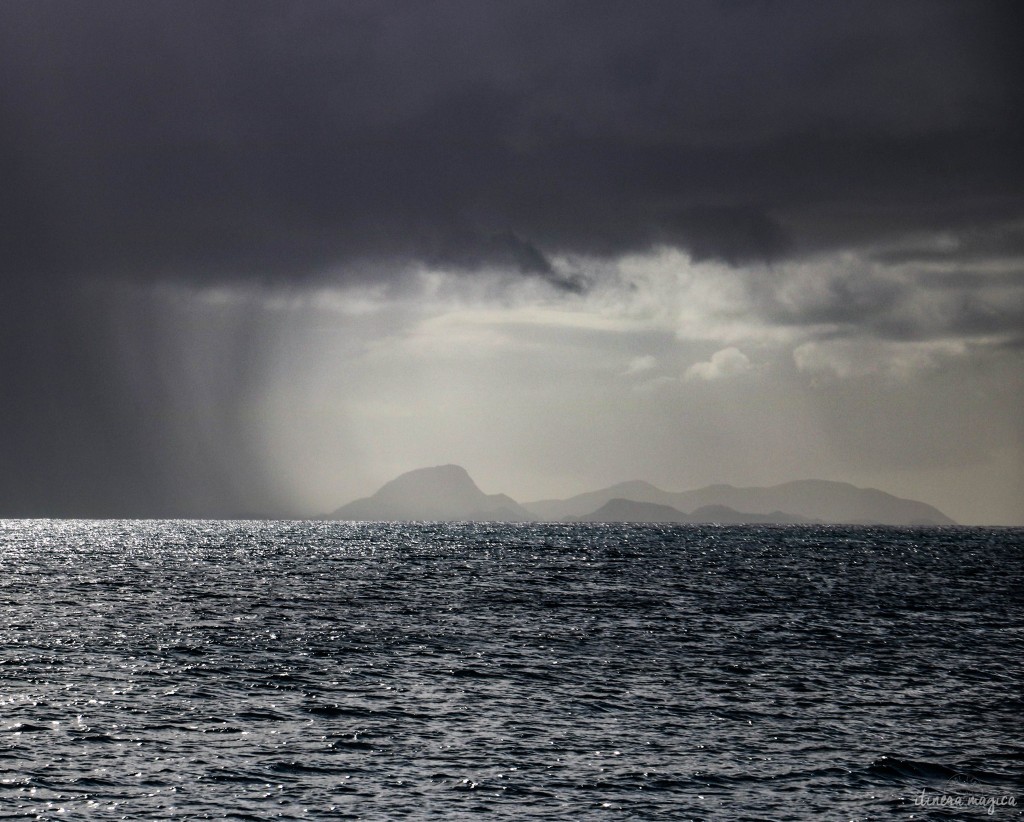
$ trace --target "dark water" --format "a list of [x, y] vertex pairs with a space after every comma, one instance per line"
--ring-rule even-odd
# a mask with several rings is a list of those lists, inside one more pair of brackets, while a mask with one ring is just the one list
[[879, 819], [1018, 818], [1024, 802], [1024, 530], [652, 526], [7, 521], [0, 529], [0, 818], [471, 818], [484, 813], [516, 819]]

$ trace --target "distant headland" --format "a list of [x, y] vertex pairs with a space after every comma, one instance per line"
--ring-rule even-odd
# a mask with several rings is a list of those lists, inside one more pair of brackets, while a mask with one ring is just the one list
[[707, 523], [726, 524], [799, 524], [804, 523], [915, 526], [957, 525], [951, 518], [924, 502], [901, 498], [873, 488], [859, 488], [847, 483], [819, 480], [800, 480], [767, 487], [736, 487], [729, 485], [713, 485], [689, 491], [669, 492], [642, 481], [627, 482], [568, 498], [519, 503], [505, 494], [484, 494], [464, 468], [452, 464], [413, 470], [388, 482], [372, 495], [346, 504], [329, 514], [328, 519], [368, 521], [492, 521], [513, 522], [536, 521]]

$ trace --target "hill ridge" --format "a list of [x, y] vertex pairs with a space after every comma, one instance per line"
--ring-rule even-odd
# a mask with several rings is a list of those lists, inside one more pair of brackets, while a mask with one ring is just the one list
[[[643, 480], [632, 480], [562, 499], [550, 499], [521, 504], [507, 494], [484, 494], [462, 466], [451, 463], [408, 471], [384, 484], [376, 493], [345, 504], [328, 515], [329, 519], [400, 521], [432, 520], [549, 521], [587, 521], [612, 499], [673, 509], [687, 521], [694, 522], [693, 516], [712, 516], [709, 506], [719, 506], [723, 517], [741, 516], [752, 522], [914, 525], [957, 525], [951, 518], [929, 504], [896, 496], [875, 488], [862, 488], [847, 482], [816, 479], [793, 480], [769, 486], [738, 486], [717, 484], [680, 492], [669, 492]], [[650, 516], [676, 516], [668, 511], [648, 510]]]

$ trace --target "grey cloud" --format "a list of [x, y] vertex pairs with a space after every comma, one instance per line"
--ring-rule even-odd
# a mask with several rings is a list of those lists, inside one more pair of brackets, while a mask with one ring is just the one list
[[834, 263], [809, 264], [815, 269], [812, 277], [805, 268], [794, 271], [782, 268], [748, 280], [748, 288], [754, 296], [755, 310], [772, 324], [808, 329], [810, 334], [825, 338], [861, 336], [893, 341], [922, 341], [942, 339], [987, 340], [995, 346], [1024, 329], [1024, 281], [1021, 270], [982, 272], [951, 268], [938, 272], [928, 268], [910, 269], [872, 264], [866, 259], [845, 259], [846, 266]]
[[[777, 264], [836, 249], [875, 247], [912, 231], [962, 234], [1024, 219], [1024, 169], [1018, 2], [608, 2], [598, 0], [276, 2], [223, 0], [209, 3], [37, 0], [0, 4], [0, 366], [2, 370], [0, 498], [12, 513], [195, 511], [203, 497], [221, 511], [271, 495], [265, 488], [239, 490], [231, 477], [254, 473], [254, 458], [242, 435], [230, 433], [245, 398], [259, 390], [259, 369], [248, 365], [224, 376], [217, 398], [224, 457], [167, 442], [175, 404], [159, 401], [161, 380], [126, 388], [115, 364], [125, 342], [114, 339], [121, 307], [86, 302], [76, 286], [100, 280], [211, 285], [235, 281], [297, 288], [320, 274], [390, 282], [411, 262], [458, 269], [501, 268], [578, 292], [587, 280], [554, 264], [559, 255], [606, 258], [667, 243], [700, 259]], [[777, 320], [796, 323], [830, 319], [850, 326], [892, 314], [895, 297], [882, 283], [836, 284], [833, 297]], [[136, 326], [132, 346], [158, 371], [163, 343]], [[966, 304], [951, 327], [979, 327], [989, 321], [981, 307]], [[137, 406], [139, 396], [154, 397], [150, 410]], [[766, 297], [761, 310], [783, 312]]]
[[811, 294], [804, 295], [798, 300], [781, 302], [772, 296], [763, 298], [759, 309], [772, 323], [795, 326], [834, 325], [860, 327], [892, 310], [899, 302], [905, 290], [886, 280], [873, 280], [859, 275], [847, 278], [825, 278], [826, 287]]
[[645, 3], [641, 8], [619, 3], [223, 3], [203, 4], [101, 2], [86, 6], [44, 1], [3, 6], [4, 146], [17, 172], [1, 207], [15, 222], [12, 259], [32, 271], [129, 276], [296, 276], [359, 257], [405, 257], [454, 263], [482, 256], [508, 263], [508, 247], [473, 238], [514, 235], [543, 254], [566, 252], [613, 254], [667, 242], [731, 262], [780, 256], [920, 224], [963, 225], [978, 200], [1006, 215], [1021, 211], [1020, 94], [1009, 73], [1017, 50], [1005, 29], [1019, 13], [1009, 4]]
[[[909, 264], [941, 266], [938, 277], [961, 276], [971, 280], [979, 276], [970, 269], [981, 262], [1004, 262], [1013, 264], [1019, 268], [1024, 258], [1024, 223], [1014, 222], [1007, 224], [994, 220], [981, 209], [974, 217], [974, 224], [968, 225], [955, 235], [929, 237], [918, 243], [904, 241], [901, 247], [886, 249], [874, 252], [871, 256], [881, 262], [892, 265]], [[956, 265], [962, 274], [945, 270], [951, 265]]]

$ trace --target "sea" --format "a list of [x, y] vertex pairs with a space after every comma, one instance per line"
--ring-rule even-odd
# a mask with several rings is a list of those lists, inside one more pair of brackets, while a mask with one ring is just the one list
[[1024, 805], [1024, 529], [554, 524], [0, 520], [0, 819], [278, 819], [753, 820], [1020, 819]]

